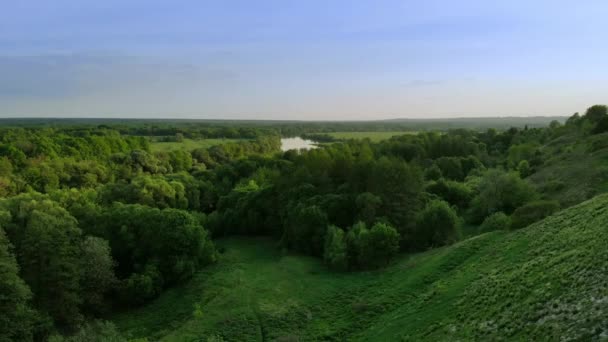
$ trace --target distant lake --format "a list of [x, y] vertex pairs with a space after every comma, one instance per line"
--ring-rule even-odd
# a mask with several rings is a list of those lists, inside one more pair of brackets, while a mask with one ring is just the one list
[[282, 138], [281, 141], [281, 149], [282, 151], [305, 149], [310, 149], [315, 148], [317, 147], [314, 142], [315, 141], [299, 138], [301, 137], [296, 137], [294, 138]]

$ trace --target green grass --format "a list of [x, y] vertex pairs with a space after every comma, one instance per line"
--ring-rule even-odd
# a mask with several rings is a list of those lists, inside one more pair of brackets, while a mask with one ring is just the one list
[[368, 132], [336, 132], [328, 133], [326, 134], [338, 139], [362, 139], [369, 138], [372, 142], [376, 142], [389, 139], [394, 136], [408, 134], [415, 134], [418, 132], [410, 131], [370, 131]]
[[227, 341], [344, 341], [391, 341], [536, 340], [593, 340], [608, 333], [608, 228], [608, 195], [603, 195], [552, 216], [525, 229], [513, 232], [492, 232], [473, 237], [452, 246], [414, 255], [403, 255], [386, 269], [374, 272], [348, 273], [329, 272], [318, 259], [280, 253], [274, 242], [265, 239], [237, 238], [221, 240], [217, 244], [226, 248], [217, 264], [202, 271], [191, 281], [168, 291], [148, 306], [115, 316], [114, 320], [120, 329], [132, 337], [147, 337], [151, 340], [174, 341], [205, 341], [211, 337], [221, 337]]
[[158, 142], [154, 141], [150, 143], [150, 147], [152, 152], [168, 152], [174, 150], [178, 150], [182, 149], [184, 150], [191, 151], [198, 148], [207, 148], [213, 146], [227, 143], [232, 142], [237, 142], [242, 140], [240, 139], [205, 139], [197, 140], [189, 139], [185, 139], [181, 142]]

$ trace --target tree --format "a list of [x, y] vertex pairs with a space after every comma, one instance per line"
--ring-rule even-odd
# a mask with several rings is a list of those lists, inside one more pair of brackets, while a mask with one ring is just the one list
[[375, 268], [386, 266], [399, 250], [399, 244], [400, 236], [396, 229], [387, 224], [378, 222], [372, 228], [369, 233], [365, 235], [365, 239], [362, 245], [363, 249], [362, 253], [362, 257], [370, 267]]
[[474, 193], [472, 189], [467, 184], [441, 179], [437, 180], [439, 181], [429, 183], [425, 190], [440, 197], [451, 205], [456, 206], [459, 210], [463, 210], [468, 207], [469, 204], [473, 197]]
[[25, 283], [19, 276], [19, 268], [15, 258], [11, 251], [11, 246], [5, 234], [4, 230], [0, 227], [0, 332], [0, 341], [31, 341], [33, 337], [32, 334], [32, 326], [34, 322], [34, 313], [29, 304], [31, 296], [31, 291]]
[[323, 258], [325, 262], [330, 268], [341, 271], [346, 270], [348, 266], [347, 250], [344, 231], [336, 226], [329, 226], [326, 233]]
[[430, 181], [434, 180], [438, 180], [442, 178], [442, 174], [441, 169], [434, 162], [431, 166], [426, 169], [424, 173], [424, 177], [425, 179]]
[[530, 184], [520, 178], [518, 174], [514, 172], [509, 173], [496, 169], [486, 171], [478, 185], [478, 194], [473, 200], [471, 204], [471, 217], [474, 222], [482, 222], [484, 218], [493, 213], [501, 211], [508, 215], [512, 213], [515, 209], [536, 198], [537, 194]]
[[608, 107], [605, 105], [595, 105], [588, 108], [584, 116], [584, 119], [586, 119], [595, 124], [597, 123], [608, 115]]
[[289, 247], [304, 253], [316, 256], [322, 256], [324, 242], [328, 221], [326, 213], [317, 205], [306, 205], [302, 203], [291, 209], [289, 216], [289, 221], [286, 228], [286, 241]]
[[201, 267], [215, 261], [215, 250], [206, 230], [202, 227], [198, 218], [185, 211], [174, 209], [161, 210], [140, 205], [128, 205], [116, 203], [109, 208], [105, 208], [97, 221], [99, 235], [109, 241], [113, 256], [117, 263], [116, 274], [123, 282], [123, 293], [126, 299], [132, 298], [135, 302], [140, 303], [157, 295], [166, 286], [187, 280]]
[[364, 222], [356, 222], [353, 226], [348, 232], [346, 236], [347, 257], [348, 261], [349, 268], [354, 269], [359, 269], [367, 267], [367, 261], [366, 257], [363, 252], [365, 248], [365, 244], [367, 243], [367, 236], [369, 232]]
[[369, 180], [368, 191], [380, 197], [382, 204], [376, 216], [384, 216], [398, 231], [404, 243], [407, 241], [413, 227], [413, 223], [416, 212], [420, 205], [420, 198], [424, 184], [422, 174], [419, 168], [413, 165], [408, 164], [401, 160], [381, 157], [373, 166], [369, 176]]
[[530, 167], [530, 166], [527, 160], [521, 160], [518, 165], [517, 168], [517, 170], [521, 177], [523, 178], [527, 177], [531, 174], [532, 174]]
[[[88, 323], [82, 327], [74, 334], [67, 337], [56, 335], [50, 337], [49, 342], [127, 342], [128, 340], [122, 336], [113, 323], [105, 321], [94, 321]], [[140, 340], [131, 340], [135, 342]]]
[[81, 231], [78, 227], [76, 219], [56, 203], [39, 194], [23, 194], [0, 202], [0, 208], [9, 211], [11, 215], [10, 221], [5, 225], [7, 234], [14, 246], [22, 277], [33, 292], [33, 303], [35, 308], [50, 315], [58, 325], [65, 327], [75, 327], [81, 319], [80, 306], [82, 301], [80, 283], [82, 271], [80, 267], [81, 253], [80, 245]]
[[371, 224], [375, 220], [378, 209], [382, 206], [382, 200], [380, 197], [368, 192], [365, 192], [358, 195], [356, 199], [356, 204], [358, 211], [358, 218], [367, 224]]
[[499, 230], [508, 230], [511, 225], [511, 218], [502, 212], [496, 212], [485, 219], [482, 224], [479, 228], [480, 232], [487, 232]]
[[111, 251], [108, 242], [102, 238], [91, 236], [87, 236], [82, 243], [82, 249], [83, 251], [81, 260], [83, 273], [82, 278], [83, 303], [85, 308], [91, 312], [98, 314], [103, 312], [105, 308], [105, 295], [116, 285], [117, 281], [114, 272], [115, 263], [111, 256]]
[[416, 233], [414, 237], [416, 249], [423, 249], [429, 247], [445, 245], [455, 242], [459, 236], [460, 220], [455, 210], [451, 208], [447, 202], [439, 200], [432, 200], [426, 206], [418, 215], [416, 223]]
[[441, 174], [446, 178], [452, 180], [462, 181], [464, 179], [465, 175], [463, 171], [461, 162], [460, 158], [456, 157], [442, 157], [438, 159], [437, 158], [436, 162], [441, 171]]

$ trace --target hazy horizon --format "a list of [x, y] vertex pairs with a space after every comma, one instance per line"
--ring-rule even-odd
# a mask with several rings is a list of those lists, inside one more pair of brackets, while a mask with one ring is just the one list
[[514, 1], [498, 4], [481, 1], [427, 1], [423, 3], [412, 1], [311, 1], [292, 3], [281, 1], [125, 1], [112, 0], [85, 4], [78, 0], [26, 1], [3, 4], [0, 14], [0, 117], [157, 118], [263, 120], [363, 120], [531, 116], [565, 116], [606, 101], [608, 69], [604, 67], [608, 54], [605, 37], [608, 27], [608, 3], [597, 1]]

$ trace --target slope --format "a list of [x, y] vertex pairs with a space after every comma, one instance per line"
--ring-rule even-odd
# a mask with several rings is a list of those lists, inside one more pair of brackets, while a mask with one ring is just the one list
[[176, 341], [210, 340], [257, 341], [359, 340], [363, 341], [426, 340], [431, 341], [476, 340], [554, 340], [561, 339], [592, 340], [608, 337], [608, 196], [603, 195], [563, 211], [520, 231], [487, 233], [448, 247], [401, 258], [383, 271], [340, 274], [329, 272], [316, 259], [282, 254], [269, 240], [241, 238], [219, 241], [226, 249], [218, 264], [203, 271], [192, 281], [168, 292], [148, 306], [114, 317], [115, 324], [132, 337], [147, 337], [151, 340]]

